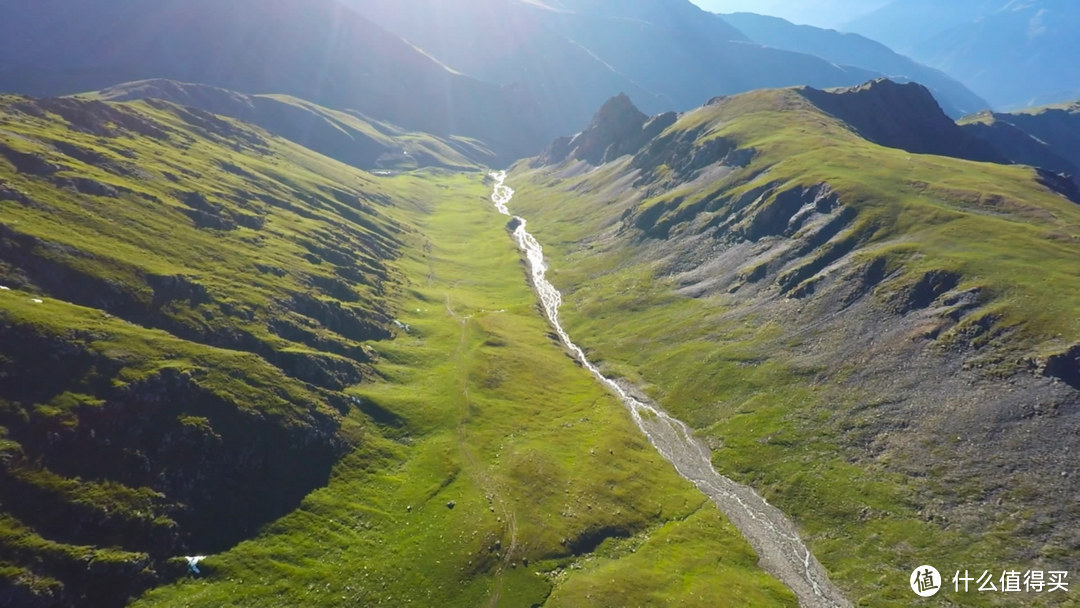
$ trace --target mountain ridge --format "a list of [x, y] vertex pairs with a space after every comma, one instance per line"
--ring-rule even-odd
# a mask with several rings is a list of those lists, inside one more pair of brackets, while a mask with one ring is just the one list
[[115, 85], [94, 94], [79, 96], [110, 101], [128, 101], [151, 98], [164, 100], [254, 124], [312, 150], [362, 169], [391, 169], [436, 166], [453, 169], [471, 168], [496, 161], [493, 153], [478, 142], [455, 138], [444, 139], [405, 131], [392, 125], [380, 123], [360, 114], [334, 111], [291, 96], [247, 95], [209, 86], [158, 79]]
[[76, 4], [47, 0], [30, 8], [18, 0], [5, 0], [0, 7], [7, 17], [0, 25], [0, 53], [7, 61], [0, 73], [0, 89], [41, 96], [81, 93], [141, 79], [160, 78], [205, 84], [250, 94], [278, 93], [297, 96], [329, 107], [354, 110], [409, 129], [445, 136], [453, 134], [479, 137], [510, 159], [531, 151], [536, 135], [529, 133], [530, 120], [518, 121], [533, 114], [531, 102], [510, 88], [478, 81], [452, 72], [412, 46], [333, 0], [274, 0], [269, 4], [252, 0], [209, 1], [83, 0]]
[[963, 129], [983, 140], [1012, 162], [1042, 167], [1051, 171], [1068, 175], [1080, 184], [1080, 175], [1080, 102], [1036, 108], [1014, 113], [1002, 113], [986, 112], [967, 117], [960, 122]]
[[724, 20], [736, 26], [754, 41], [764, 45], [816, 55], [840, 64], [857, 65], [879, 72], [889, 80], [915, 82], [927, 87], [950, 117], [958, 118], [989, 107], [989, 103], [943, 72], [927, 67], [896, 53], [883, 44], [856, 34], [793, 24], [783, 19], [748, 13], [721, 14]]
[[903, 149], [913, 153], [934, 154], [979, 161], [1004, 162], [1004, 157], [977, 139], [970, 137], [943, 112], [930, 91], [925, 87], [915, 83], [899, 84], [887, 79], [879, 79], [856, 87], [822, 90], [807, 87], [799, 88], [800, 93], [822, 110], [838, 118], [851, 126], [866, 139], [885, 146]]
[[[559, 12], [517, 0], [488, 0], [481, 4], [450, 0], [432, 0], [406, 5], [385, 0], [352, 3], [364, 15], [414, 43], [453, 68], [489, 81], [525, 87], [544, 107], [555, 108], [550, 138], [579, 129], [605, 101], [622, 90], [649, 114], [690, 109], [715, 96], [755, 89], [809, 84], [821, 88], [855, 85], [882, 75], [866, 66], [840, 65], [833, 60], [793, 50], [757, 44], [718, 15], [703, 12], [686, 0], [670, 0], [628, 5], [633, 20], [603, 2], [575, 2], [547, 3]], [[960, 98], [949, 106], [974, 112], [982, 106], [954, 82], [949, 83]], [[946, 78], [940, 77], [939, 90], [949, 89]], [[532, 58], [547, 57], [542, 67]]]
[[886, 43], [912, 58], [948, 73], [991, 102], [995, 110], [1008, 110], [1063, 101], [1080, 97], [1080, 75], [1071, 59], [1079, 50], [1073, 32], [1080, 21], [1080, 14], [1075, 3], [1058, 0], [1034, 0], [1020, 3], [1003, 0], [968, 0], [946, 3], [936, 3], [925, 0], [896, 0], [865, 17], [845, 25], [844, 29], [861, 33]]

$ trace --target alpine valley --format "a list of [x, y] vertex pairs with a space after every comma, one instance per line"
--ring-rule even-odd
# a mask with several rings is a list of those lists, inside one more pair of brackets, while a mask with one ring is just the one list
[[[925, 66], [873, 40], [894, 13], [898, 29], [919, 2], [892, 2], [850, 18], [866, 38], [747, 13], [712, 14], [685, 0], [184, 0], [0, 0], [0, 607], [565, 606], [909, 606], [918, 600], [912, 571], [929, 563], [940, 571], [936, 601], [955, 606], [1066, 606], [1077, 602], [1066, 574], [1080, 572], [1080, 106], [1074, 101], [1026, 108], [1015, 73]], [[1016, 15], [984, 7], [939, 25], [981, 32]], [[1032, 62], [1058, 39], [1047, 35], [1013, 53]], [[994, 593], [958, 581], [993, 573]], [[919, 49], [940, 48], [942, 37], [928, 29]], [[1080, 90], [1063, 69], [1059, 90]]]

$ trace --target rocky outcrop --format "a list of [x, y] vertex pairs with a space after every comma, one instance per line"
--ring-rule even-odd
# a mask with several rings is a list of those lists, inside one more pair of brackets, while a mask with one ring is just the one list
[[1080, 391], [1080, 345], [1076, 345], [1064, 352], [1048, 357], [1042, 367], [1042, 373], [1046, 376], [1056, 378]]
[[1004, 162], [1004, 158], [985, 143], [968, 135], [944, 113], [931, 93], [923, 86], [915, 83], [899, 84], [887, 79], [879, 79], [856, 87], [822, 90], [806, 87], [799, 89], [802, 95], [821, 110], [843, 121], [863, 137], [877, 144], [922, 154], [932, 154], [979, 161]]
[[[744, 167], [753, 159], [754, 151], [750, 149], [740, 149], [735, 141], [722, 137], [702, 138], [701, 130], [679, 131], [663, 134], [661, 129], [633, 159], [633, 166], [641, 170], [643, 174], [638, 183], [647, 183], [658, 178], [656, 171], [662, 167], [671, 172], [669, 179], [673, 181], [684, 181], [690, 179], [698, 171], [712, 165], [721, 165], [731, 167]], [[673, 114], [665, 128], [676, 122]]]
[[558, 164], [568, 159], [584, 161], [596, 166], [629, 154], [636, 154], [642, 147], [675, 121], [676, 115], [672, 113], [663, 114], [651, 119], [639, 110], [625, 93], [606, 101], [585, 130], [572, 137], [566, 137], [556, 140], [538, 159], [539, 165]]
[[1052, 191], [1058, 193], [1074, 203], [1080, 204], [1080, 174], [1074, 173], [1070, 174], [1055, 172], [1037, 166], [1037, 181]]
[[22, 152], [8, 146], [0, 144], [0, 157], [12, 165], [17, 172], [40, 176], [49, 176], [59, 171], [61, 167], [35, 154]]

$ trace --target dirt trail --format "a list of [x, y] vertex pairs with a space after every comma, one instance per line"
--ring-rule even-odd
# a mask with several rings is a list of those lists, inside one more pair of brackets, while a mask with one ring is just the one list
[[[804, 608], [830, 608], [851, 606], [837, 587], [831, 583], [825, 570], [801, 540], [794, 526], [779, 509], [769, 504], [751, 488], [736, 483], [720, 474], [712, 467], [710, 450], [693, 435], [692, 429], [634, 391], [605, 376], [587, 359], [583, 350], [572, 341], [559, 320], [559, 308], [562, 303], [562, 295], [546, 278], [547, 267], [541, 245], [526, 229], [526, 221], [518, 216], [513, 236], [528, 260], [532, 282], [547, 318], [566, 347], [577, 360], [622, 401], [639, 427], [664, 458], [671, 462], [678, 472], [717, 504], [757, 552], [761, 566], [791, 589]], [[508, 204], [515, 193], [505, 184], [506, 172], [492, 174], [495, 184], [491, 199], [499, 213], [509, 216]]]

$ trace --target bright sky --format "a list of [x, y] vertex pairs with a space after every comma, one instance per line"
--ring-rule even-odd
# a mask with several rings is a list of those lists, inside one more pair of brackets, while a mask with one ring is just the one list
[[722, 13], [739, 12], [750, 12], [778, 16], [794, 22], [824, 27], [835, 28], [842, 24], [888, 3], [888, 0], [691, 0], [696, 4], [709, 11]]

